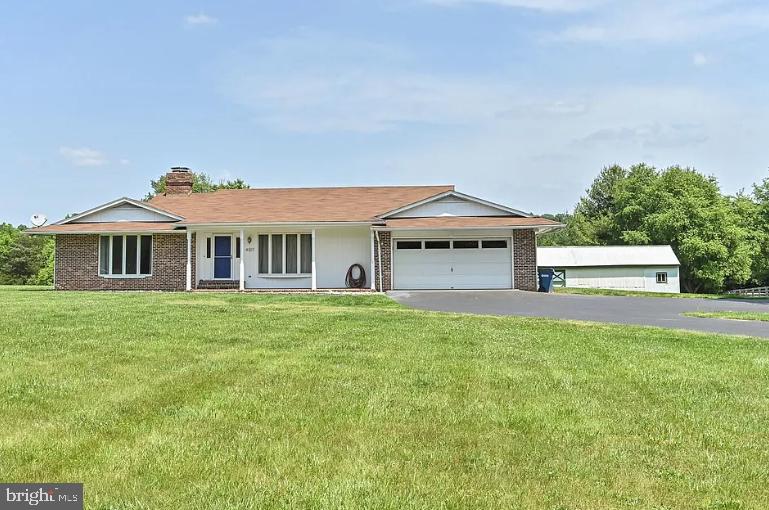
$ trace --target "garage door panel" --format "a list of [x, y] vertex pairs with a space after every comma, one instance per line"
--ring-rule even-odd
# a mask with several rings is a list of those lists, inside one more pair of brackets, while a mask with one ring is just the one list
[[511, 260], [509, 241], [506, 248], [477, 248], [402, 250], [396, 249], [394, 253], [394, 289], [466, 289], [511, 288]]

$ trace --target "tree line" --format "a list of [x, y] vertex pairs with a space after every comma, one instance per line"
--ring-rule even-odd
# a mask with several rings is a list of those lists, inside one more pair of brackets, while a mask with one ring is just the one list
[[580, 199], [572, 212], [545, 216], [563, 222], [567, 227], [540, 237], [539, 244], [545, 246], [584, 245], [671, 245], [681, 263], [680, 275], [684, 291], [714, 293], [738, 287], [769, 285], [769, 178], [755, 184], [749, 192], [741, 191], [733, 195], [723, 194], [715, 177], [705, 175], [692, 168], [676, 166], [660, 169], [642, 163], [626, 168], [616, 165], [605, 167]]
[[14, 226], [3, 222], [0, 226], [0, 285], [51, 285], [53, 281], [54, 261], [54, 241], [52, 237], [44, 236], [29, 236], [23, 232], [28, 228], [24, 225]]

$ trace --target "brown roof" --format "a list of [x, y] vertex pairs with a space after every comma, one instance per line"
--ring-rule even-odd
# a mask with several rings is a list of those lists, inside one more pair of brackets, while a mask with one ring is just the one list
[[540, 217], [465, 217], [441, 216], [439, 217], [407, 218], [401, 218], [387, 219], [385, 223], [387, 228], [424, 228], [428, 229], [437, 228], [480, 228], [497, 227], [501, 228], [518, 227], [547, 227], [560, 226], [561, 224], [555, 221]]
[[132, 232], [169, 231], [177, 228], [177, 223], [173, 222], [133, 222], [128, 221], [124, 222], [88, 223], [69, 223], [61, 225], [50, 225], [29, 229], [25, 232], [32, 234], [85, 233], [113, 233]]
[[188, 195], [159, 195], [148, 201], [151, 205], [184, 217], [183, 223], [195, 224], [218, 223], [252, 223], [353, 222], [371, 222], [384, 213], [454, 189], [453, 185], [437, 186], [330, 187], [326, 188], [277, 188], [238, 190], [221, 190], [210, 193], [196, 193]]
[[241, 190], [221, 190], [210, 193], [198, 193], [187, 195], [163, 195], [154, 197], [148, 203], [152, 206], [184, 218], [181, 222], [145, 222], [71, 223], [28, 229], [29, 234], [149, 232], [172, 231], [188, 224], [230, 223], [285, 223], [368, 222], [392, 228], [416, 229], [487, 228], [537, 228], [560, 226], [558, 222], [538, 217], [499, 216], [487, 217], [462, 217], [446, 216], [436, 217], [379, 219], [384, 213], [454, 190], [453, 185], [439, 186], [403, 186], [257, 189]]

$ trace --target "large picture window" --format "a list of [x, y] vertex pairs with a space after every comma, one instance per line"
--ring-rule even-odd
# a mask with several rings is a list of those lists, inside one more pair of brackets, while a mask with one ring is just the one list
[[312, 234], [292, 234], [282, 234], [258, 235], [259, 244], [258, 249], [259, 258], [258, 263], [259, 275], [309, 275], [312, 271]]
[[99, 274], [103, 276], [128, 277], [151, 276], [152, 266], [152, 235], [101, 235], [99, 243]]

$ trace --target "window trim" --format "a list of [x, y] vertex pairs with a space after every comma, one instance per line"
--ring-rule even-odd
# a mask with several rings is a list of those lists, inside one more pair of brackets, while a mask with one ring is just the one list
[[[395, 239], [395, 249], [405, 251], [415, 251], [424, 249], [424, 240], [408, 239]], [[420, 247], [401, 247], [399, 243], [418, 243]]]
[[[423, 250], [452, 250], [453, 248], [452, 241], [447, 239], [425, 239], [423, 243]], [[433, 246], [428, 247], [428, 243], [433, 243]], [[440, 246], [435, 246], [435, 244], [440, 244]]]
[[[469, 250], [473, 249], [482, 250], [496, 250], [511, 249], [510, 238], [494, 237], [487, 238], [474, 236], [465, 238], [464, 237], [446, 238], [431, 238], [427, 237], [419, 239], [411, 238], [397, 238], [393, 240], [393, 249], [399, 251], [410, 251], [443, 250], [447, 249], [454, 250]], [[455, 248], [453, 243], [457, 241], [472, 241], [477, 242], [476, 248]], [[426, 248], [426, 242], [450, 242], [450, 248]], [[505, 243], [505, 247], [484, 247], [482, 243], [490, 241], [495, 242]], [[420, 247], [402, 248], [399, 244], [404, 242], [407, 243], [419, 243]]]
[[[109, 279], [138, 279], [152, 277], [154, 268], [154, 235], [145, 233], [125, 233], [123, 234], [100, 234], [99, 239], [97, 253], [97, 276]], [[126, 249], [127, 244], [126, 239], [127, 236], [137, 236], [137, 246], [136, 250], [137, 254], [136, 260], [137, 264], [137, 274], [125, 274], [126, 266]], [[122, 274], [112, 274], [113, 237], [122, 237]], [[150, 236], [150, 274], [141, 273], [141, 257], [142, 237]], [[107, 260], [108, 267], [106, 273], [102, 273], [101, 240], [104, 237], [109, 238], [109, 254]]]
[[[309, 235], [310, 250], [312, 250], [313, 239], [311, 231], [281, 231], [279, 232], [260, 232], [256, 234], [256, 239], [257, 243], [256, 252], [257, 258], [256, 262], [257, 272], [257, 277], [268, 278], [308, 278], [312, 276], [312, 272], [305, 273], [301, 272], [302, 268], [301, 262], [302, 246], [302, 235]], [[296, 261], [298, 273], [286, 273], [286, 266], [287, 254], [286, 245], [286, 235], [297, 235]], [[273, 272], [273, 253], [272, 248], [273, 236], [281, 235], [281, 244], [282, 248], [281, 259], [281, 272]], [[260, 272], [260, 251], [262, 239], [262, 235], [267, 236], [267, 266], [268, 272]]]
[[[509, 241], [508, 239], [500, 238], [482, 238], [479, 245], [481, 250], [498, 250], [505, 249], [505, 250], [510, 248]], [[501, 247], [490, 247], [484, 246], [484, 242], [501, 242], [506, 244]]]
[[[668, 272], [666, 271], [658, 271], [657, 273], [656, 271], [655, 279], [657, 284], [668, 284], [669, 279], [668, 276]], [[660, 276], [663, 276], [663, 281], [661, 281]]]
[[[452, 250], [480, 249], [481, 245], [481, 239], [453, 239], [452, 242]], [[456, 247], [457, 242], [475, 243], [475, 246], [470, 246]]]

